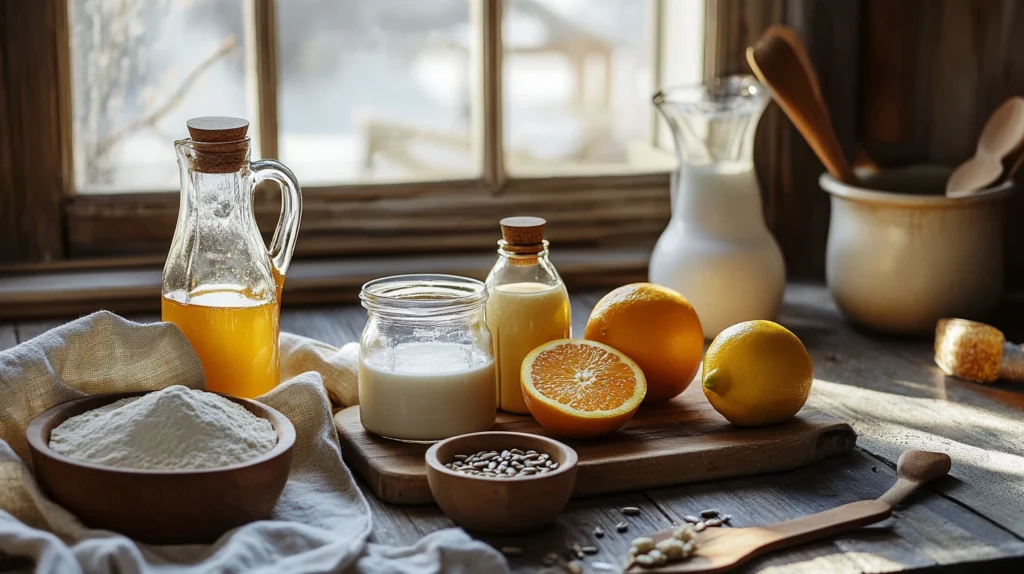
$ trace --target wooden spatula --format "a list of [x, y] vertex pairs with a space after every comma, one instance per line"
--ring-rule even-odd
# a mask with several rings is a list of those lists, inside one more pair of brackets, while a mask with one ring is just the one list
[[808, 143], [832, 176], [846, 184], [857, 184], [857, 178], [846, 158], [835, 134], [828, 110], [821, 95], [820, 87], [803, 43], [793, 29], [783, 26], [772, 26], [766, 29], [755, 45], [747, 48], [746, 59], [757, 78], [771, 89], [773, 97]]
[[[1007, 100], [995, 110], [986, 123], [979, 138], [975, 155], [956, 168], [947, 182], [946, 195], [950, 197], [961, 197], [970, 195], [986, 188], [999, 180], [1004, 172], [1003, 160], [1020, 149], [1024, 138], [1024, 98], [1016, 95]], [[1015, 163], [1009, 168], [1014, 172], [1019, 165]]]
[[[697, 535], [697, 549], [689, 559], [652, 569], [635, 566], [628, 573], [654, 572], [659, 574], [676, 573], [699, 573], [722, 572], [736, 567], [761, 554], [841, 533], [883, 520], [891, 515], [892, 508], [912, 493], [921, 484], [947, 474], [952, 464], [948, 454], [911, 450], [903, 453], [897, 464], [898, 481], [878, 499], [851, 503], [830, 510], [772, 525], [742, 528], [709, 528]], [[650, 536], [657, 542], [671, 537], [673, 530], [664, 530]]]

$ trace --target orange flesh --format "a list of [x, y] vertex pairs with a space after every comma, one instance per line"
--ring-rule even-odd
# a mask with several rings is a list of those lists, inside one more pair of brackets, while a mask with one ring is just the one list
[[539, 394], [573, 409], [586, 412], [605, 411], [617, 409], [630, 400], [635, 393], [636, 377], [632, 369], [613, 354], [589, 345], [568, 344], [557, 346], [541, 353], [534, 361], [532, 367], [533, 385]]

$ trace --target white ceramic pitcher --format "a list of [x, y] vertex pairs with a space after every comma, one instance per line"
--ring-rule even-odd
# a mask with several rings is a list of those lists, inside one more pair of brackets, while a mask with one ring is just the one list
[[775, 319], [781, 304], [785, 282], [785, 267], [780, 249], [765, 225], [760, 194], [753, 163], [753, 140], [758, 121], [769, 99], [768, 91], [751, 76], [729, 76], [708, 84], [665, 89], [654, 95], [653, 102], [671, 127], [679, 160], [679, 171], [674, 174], [671, 193], [672, 218], [653, 251], [649, 269], [650, 281], [677, 290], [691, 302], [698, 314], [706, 338], [711, 338], [735, 323], [755, 319]]

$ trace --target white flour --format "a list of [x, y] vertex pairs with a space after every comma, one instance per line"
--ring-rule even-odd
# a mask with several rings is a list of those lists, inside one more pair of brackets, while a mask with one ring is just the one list
[[210, 469], [246, 462], [273, 448], [277, 441], [276, 433], [268, 420], [258, 417], [239, 405], [217, 395], [176, 385], [139, 397], [124, 399], [68, 419], [51, 431], [50, 448], [66, 456], [112, 467], [167, 470]]

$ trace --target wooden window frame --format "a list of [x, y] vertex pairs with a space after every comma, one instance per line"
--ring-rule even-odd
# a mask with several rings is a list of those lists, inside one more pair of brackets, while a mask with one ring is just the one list
[[[482, 134], [475, 134], [483, 152], [482, 176], [470, 179], [400, 183], [367, 183], [303, 187], [304, 213], [297, 257], [319, 257], [489, 250], [494, 240], [497, 217], [527, 212], [548, 218], [551, 240], [563, 246], [590, 246], [651, 244], [666, 223], [669, 176], [664, 169], [616, 175], [529, 177], [511, 177], [505, 171], [502, 135], [502, 55], [501, 24], [502, 0], [482, 0], [470, 11], [482, 38]], [[111, 258], [147, 255], [162, 257], [172, 235], [177, 214], [178, 192], [141, 193], [67, 194], [64, 204], [66, 258]], [[278, 132], [275, 21], [275, 0], [251, 0], [258, 105], [256, 123], [263, 157], [276, 157]], [[271, 193], [256, 197], [256, 218], [264, 234], [273, 232], [279, 209]], [[656, 12], [664, 0], [649, 0]], [[68, 95], [71, 86], [62, 85], [62, 91]]]

